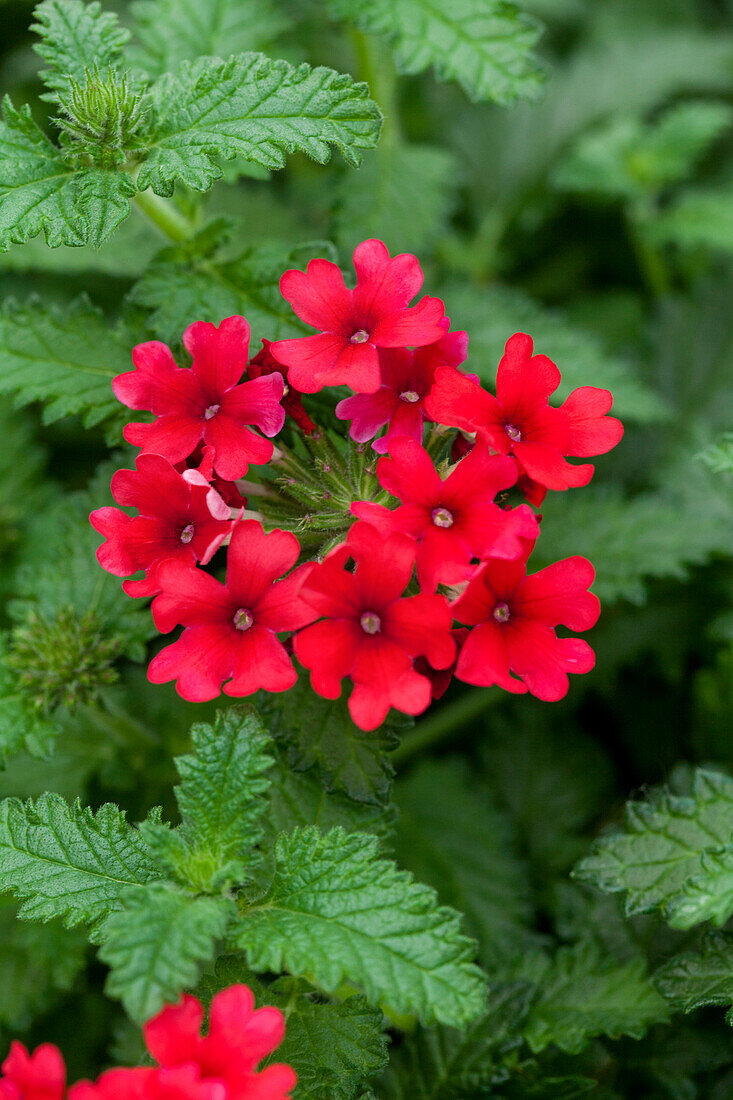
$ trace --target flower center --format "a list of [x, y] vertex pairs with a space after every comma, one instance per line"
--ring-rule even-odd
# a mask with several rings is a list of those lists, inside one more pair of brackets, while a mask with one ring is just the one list
[[441, 528], [448, 528], [452, 526], [454, 522], [454, 518], [451, 512], [447, 509], [443, 507], [435, 507], [431, 513], [431, 518], [434, 525]]
[[512, 424], [505, 424], [504, 427], [505, 434], [511, 439], [517, 442], [522, 440], [522, 435], [521, 430]]
[[420, 395], [416, 391], [412, 390], [407, 390], [399, 394], [401, 400], [408, 403], [414, 403], [420, 400]]
[[510, 611], [508, 605], [502, 602], [496, 605], [492, 613], [495, 620], [500, 623], [504, 623], [508, 621], [510, 617]]
[[212, 419], [218, 412], [220, 408], [220, 404], [213, 404], [206, 408], [204, 414], [204, 418], [208, 420]]
[[249, 629], [253, 624], [254, 619], [251, 610], [244, 608], [240, 608], [236, 612], [233, 618], [234, 625], [237, 630], [245, 631]]
[[360, 618], [360, 624], [363, 631], [369, 635], [373, 635], [380, 631], [381, 625], [381, 619], [374, 611], [365, 611]]
[[180, 534], [180, 542], [184, 544], [190, 543], [194, 537], [195, 529], [193, 524], [187, 524], [182, 530]]
[[351, 336], [350, 341], [353, 344], [361, 344], [367, 342], [369, 339], [369, 333], [365, 330], [362, 329], [357, 331]]

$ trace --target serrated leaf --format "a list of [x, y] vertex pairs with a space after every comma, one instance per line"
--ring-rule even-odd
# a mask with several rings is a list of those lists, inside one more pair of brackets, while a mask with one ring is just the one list
[[449, 305], [452, 328], [466, 328], [470, 335], [468, 369], [477, 373], [493, 389], [497, 369], [507, 339], [518, 330], [532, 334], [536, 353], [546, 354], [557, 364], [562, 376], [561, 386], [552, 398], [553, 404], [561, 401], [576, 387], [590, 385], [611, 390], [614, 398], [613, 412], [623, 419], [645, 422], [662, 420], [668, 411], [657, 394], [637, 379], [630, 364], [604, 350], [600, 342], [592, 333], [571, 323], [559, 312], [545, 307], [518, 289], [508, 287], [478, 288], [463, 284], [451, 284], [443, 289], [442, 297]]
[[111, 382], [115, 375], [130, 369], [131, 339], [111, 326], [100, 311], [83, 297], [62, 309], [33, 298], [22, 305], [8, 301], [0, 311], [0, 392], [14, 394], [18, 406], [41, 400], [44, 406], [44, 423], [50, 423], [67, 415], [81, 414], [87, 428], [119, 415], [120, 407], [112, 391]]
[[157, 77], [175, 68], [180, 62], [194, 59], [202, 55], [213, 55], [225, 58], [233, 54], [259, 50], [266, 46], [288, 25], [288, 21], [270, 0], [208, 0], [203, 4], [193, 0], [140, 0], [132, 5], [137, 41], [127, 53], [128, 59], [145, 70], [151, 77]]
[[458, 758], [424, 764], [396, 786], [395, 797], [399, 813], [395, 844], [396, 857], [401, 864], [436, 889], [441, 900], [465, 914], [467, 930], [479, 940], [482, 960], [492, 969], [528, 944], [532, 909], [527, 871], [515, 848], [508, 819], [497, 808], [489, 790], [471, 781], [467, 767]]
[[[300, 995], [294, 1002], [290, 996], [285, 1038], [277, 1050], [277, 1059], [292, 1066], [299, 1077], [294, 1100], [355, 1100], [368, 1077], [380, 1071], [387, 1062], [387, 1042], [382, 1030], [382, 1014], [370, 1007], [363, 997], [351, 997], [339, 1004], [318, 1003]], [[291, 983], [287, 979], [277, 981], [267, 989], [268, 1003], [285, 1004], [284, 995]]]
[[515, 979], [536, 983], [537, 996], [531, 1007], [523, 1029], [524, 1038], [535, 1054], [552, 1044], [571, 1054], [579, 1053], [589, 1039], [599, 1035], [618, 1038], [624, 1034], [639, 1039], [652, 1024], [665, 1022], [669, 1016], [667, 1006], [646, 975], [644, 960], [637, 960], [621, 965], [604, 960], [596, 946], [588, 943], [559, 949], [553, 958], [539, 952], [527, 954], [514, 969]]
[[340, 180], [336, 195], [337, 208], [335, 217], [336, 239], [344, 252], [350, 254], [359, 242], [372, 236], [387, 241], [393, 253], [405, 251], [418, 253], [443, 232], [454, 201], [459, 175], [457, 162], [446, 149], [425, 145], [411, 145], [395, 142], [381, 146], [376, 152], [368, 154], [356, 175], [346, 174]]
[[691, 175], [697, 162], [707, 149], [731, 123], [733, 112], [726, 103], [696, 101], [677, 104], [652, 123], [645, 125], [640, 118], [616, 118], [594, 131], [581, 137], [577, 144], [557, 166], [553, 175], [554, 186], [567, 190], [633, 199], [652, 193]]
[[332, 145], [337, 147], [349, 165], [358, 166], [362, 150], [376, 145], [381, 119], [378, 107], [368, 96], [367, 86], [333, 70], [304, 64], [294, 67], [283, 61], [270, 59], [261, 54], [243, 54], [225, 61], [217, 58], [201, 58], [194, 63], [184, 62], [175, 73], [166, 73], [151, 89], [157, 124], [148, 146], [148, 155], [140, 169], [136, 183], [142, 191], [151, 186], [156, 193], [170, 196], [177, 181], [197, 191], [207, 191], [222, 174], [217, 158], [228, 160], [238, 157], [269, 168], [283, 168], [286, 153], [304, 152], [320, 163], [328, 161]]
[[182, 781], [174, 790], [183, 822], [181, 832], [188, 850], [188, 858], [195, 864], [209, 863], [213, 871], [224, 868], [229, 861], [241, 862], [244, 867], [253, 860], [253, 850], [260, 842], [264, 834], [263, 816], [267, 808], [266, 794], [270, 782], [266, 773], [274, 761], [267, 751], [271, 741], [253, 707], [237, 707], [217, 714], [213, 724], [196, 724], [191, 728], [194, 753], [176, 758], [176, 765]]
[[76, 802], [69, 806], [59, 795], [49, 793], [23, 803], [17, 799], [5, 799], [0, 805], [0, 888], [20, 899], [19, 916], [24, 919], [45, 921], [61, 916], [67, 927], [94, 922], [119, 905], [123, 894], [131, 885], [148, 883], [159, 875], [147, 854], [146, 847], [138, 832], [126, 822], [124, 814], [111, 804], [102, 805], [96, 813]]
[[223, 897], [196, 897], [167, 883], [156, 882], [127, 892], [123, 899], [122, 908], [108, 917], [100, 930], [103, 941], [99, 956], [111, 969], [105, 987], [108, 995], [119, 998], [134, 1021], [142, 1024], [168, 1003], [177, 1002], [182, 990], [196, 985], [201, 965], [213, 956], [216, 941], [223, 936], [235, 910], [233, 900]]
[[402, 73], [418, 73], [431, 66], [440, 80], [457, 80], [472, 100], [489, 99], [506, 106], [521, 98], [535, 99], [541, 91], [543, 74], [532, 52], [540, 35], [540, 24], [506, 0], [457, 0], [449, 5], [438, 5], [425, 0], [329, 0], [329, 7], [335, 17], [353, 21], [364, 31], [386, 35], [394, 45], [397, 63]]
[[386, 753], [397, 744], [395, 736], [386, 725], [368, 734], [357, 728], [349, 716], [345, 700], [329, 701], [317, 696], [302, 678], [287, 694], [265, 696], [260, 702], [260, 710], [273, 737], [285, 747], [289, 764], [296, 770], [306, 770], [316, 766], [321, 773], [325, 787], [329, 790], [342, 791], [358, 802], [383, 804], [388, 798], [393, 770]]
[[[31, 28], [42, 38], [33, 48], [51, 66], [40, 74], [47, 86], [55, 91], [67, 90], [70, 78], [82, 83], [87, 70], [92, 70], [96, 66], [101, 69], [114, 65], [120, 58], [122, 49], [129, 36], [129, 31], [119, 25], [117, 15], [111, 12], [103, 12], [98, 0], [86, 3], [81, 0], [44, 0], [33, 9], [37, 21]], [[56, 98], [52, 95], [45, 98]]]
[[[733, 1005], [733, 936], [722, 932], [706, 934], [698, 951], [684, 953], [673, 957], [655, 973], [654, 980], [657, 987], [674, 1008], [687, 1013], [708, 1005]], [[729, 1009], [726, 1018], [728, 1023], [733, 1023], [733, 1009]]]
[[323, 242], [313, 242], [290, 249], [267, 243], [249, 248], [235, 260], [221, 261], [212, 258], [191, 256], [181, 249], [169, 249], [160, 254], [133, 289], [131, 297], [133, 302], [152, 310], [149, 321], [158, 337], [169, 344], [179, 341], [192, 316], [204, 316], [215, 323], [237, 313], [246, 316], [251, 327], [251, 348], [258, 351], [263, 337], [273, 340], [302, 336], [311, 331], [294, 314], [279, 292], [279, 280], [285, 270], [291, 267], [304, 267], [314, 255], [333, 259], [333, 247]]
[[290, 971], [296, 976], [308, 976], [326, 991], [334, 991], [345, 980], [363, 989], [371, 1003], [383, 1001], [396, 1012], [415, 1012], [427, 1023], [435, 1020], [459, 1026], [481, 1014], [485, 999], [484, 976], [470, 961], [474, 944], [460, 933], [458, 913], [438, 905], [433, 891], [419, 884], [389, 861], [378, 858], [377, 838], [333, 829], [324, 836], [313, 826], [280, 837], [275, 847], [275, 875], [266, 895], [242, 914], [234, 937], [254, 970]]
[[573, 874], [607, 892], [626, 891], [626, 911], [628, 915], [659, 908], [673, 927], [687, 928], [708, 918], [721, 925], [733, 912], [733, 874], [727, 858], [719, 860], [733, 837], [733, 780], [718, 772], [696, 769], [690, 796], [674, 795], [665, 790], [654, 792], [646, 802], [629, 802], [626, 809], [626, 832], [612, 834], [596, 841], [591, 854], [579, 864]]
[[123, 173], [88, 167], [81, 169], [72, 168], [34, 122], [27, 105], [17, 112], [6, 98], [0, 123], [0, 252], [5, 252], [12, 243], [22, 243], [43, 232], [50, 248], [62, 245], [101, 245], [130, 213], [129, 199], [136, 191], [131, 179]]
[[460, 1032], [450, 1028], [420, 1029], [397, 1047], [390, 1060], [390, 1067], [382, 1083], [384, 1100], [473, 1100], [478, 1096], [494, 1095], [492, 1088], [506, 1079], [507, 1073], [502, 1061], [522, 1042], [521, 1027], [529, 1008], [534, 989], [527, 983], [505, 983], [492, 986], [489, 993], [489, 1008], [486, 1014]]

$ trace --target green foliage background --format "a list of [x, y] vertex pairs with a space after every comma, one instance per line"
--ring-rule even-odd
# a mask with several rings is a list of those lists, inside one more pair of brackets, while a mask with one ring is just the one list
[[[733, 1035], [721, 1007], [733, 1005], [733, 227], [733, 5], [730, 0], [520, 0], [519, 6], [472, 0], [432, 6], [408, 0], [118, 0], [119, 27], [88, 5], [70, 51], [33, 52], [31, 3], [1, 0], [0, 88], [12, 98], [0, 140], [0, 548], [0, 754], [0, 887], [0, 1040], [58, 1041], [74, 1078], [141, 1057], [137, 1021], [185, 986], [205, 996], [237, 979], [290, 1012], [285, 1048], [300, 1074], [299, 1098], [575, 1097], [724, 1100], [733, 1094]], [[547, 497], [538, 565], [577, 552], [593, 560], [604, 614], [592, 635], [598, 665], [558, 705], [457, 686], [414, 726], [358, 736], [339, 708], [299, 693], [287, 704], [267, 699], [245, 755], [231, 714], [210, 727], [215, 707], [183, 704], [170, 687], [150, 688], [140, 664], [153, 631], [147, 613], [96, 567], [88, 510], [106, 503], [111, 469], [129, 461], [108, 380], [128, 367], [131, 344], [155, 337], [175, 344], [189, 321], [245, 313], [257, 341], [301, 332], [277, 290], [278, 274], [314, 254], [332, 254], [347, 267], [354, 243], [372, 234], [421, 258], [428, 292], [442, 295], [453, 326], [470, 331], [469, 368], [490, 383], [505, 339], [522, 329], [561, 367], [564, 392], [580, 384], [610, 387], [627, 432], [619, 449], [599, 460], [591, 487]], [[292, 84], [303, 102], [316, 92], [338, 117], [295, 136], [286, 124], [229, 141], [181, 123], [183, 108], [227, 84], [231, 117], [249, 108], [247, 76], [254, 64], [265, 78]], [[378, 977], [393, 963], [374, 942], [360, 961], [341, 965], [339, 931], [319, 928], [314, 897], [290, 873], [308, 860], [384, 928], [436, 958], [428, 978], [402, 954], [399, 992]], [[122, 125], [100, 145], [79, 108], [92, 96], [113, 98]], [[223, 834], [201, 789], [240, 791], [239, 831]], [[114, 853], [129, 891], [124, 897], [94, 876], [92, 852]], [[304, 76], [303, 62], [363, 80], [385, 119], [377, 144], [378, 112], [349, 78]], [[54, 843], [77, 853], [67, 880], [48, 875]], [[55, 164], [43, 201], [28, 202], [26, 182]], [[468, 939], [473, 937], [490, 984], [486, 1013]], [[261, 50], [282, 63], [226, 62], [227, 55]], [[312, 943], [292, 945], [292, 925], [312, 929]], [[58, 13], [52, 0], [42, 20], [50, 41]], [[224, 763], [211, 745], [230, 738], [232, 758]], [[247, 884], [235, 906], [228, 887]]]

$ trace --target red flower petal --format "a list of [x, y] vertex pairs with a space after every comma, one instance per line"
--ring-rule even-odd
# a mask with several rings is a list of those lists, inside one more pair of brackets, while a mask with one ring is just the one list
[[189, 326], [183, 334], [183, 343], [193, 360], [192, 371], [202, 387], [215, 398], [238, 384], [245, 370], [249, 351], [250, 327], [244, 317], [233, 316], [223, 320], [219, 326], [203, 321], [198, 321]]

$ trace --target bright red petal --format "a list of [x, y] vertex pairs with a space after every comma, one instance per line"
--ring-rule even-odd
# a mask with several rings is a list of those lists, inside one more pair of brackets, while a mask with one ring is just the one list
[[532, 575], [527, 576], [515, 594], [515, 609], [524, 617], [538, 621], [552, 627], [562, 624], [573, 630], [579, 631], [589, 629], [597, 622], [600, 612], [600, 602], [595, 595], [587, 591], [595, 577], [594, 568], [586, 558], [575, 556], [555, 563]]
[[300, 546], [294, 534], [277, 529], [266, 535], [258, 520], [244, 520], [235, 525], [228, 551], [227, 586], [231, 594], [231, 599], [243, 608], [253, 609], [275, 580], [293, 567], [300, 553]]
[[162, 562], [157, 571], [157, 580], [162, 592], [156, 597], [151, 608], [156, 628], [166, 634], [177, 624], [191, 626], [195, 624], [226, 623], [232, 618], [235, 610], [231, 594], [220, 582], [202, 570], [175, 560]]
[[334, 263], [318, 258], [309, 262], [305, 273], [296, 269], [285, 272], [280, 281], [280, 289], [283, 296], [291, 305], [298, 316], [308, 324], [322, 331], [346, 334], [352, 310], [352, 292], [346, 288], [340, 269]]
[[521, 419], [525, 410], [548, 404], [549, 397], [559, 386], [561, 379], [560, 372], [552, 361], [544, 355], [532, 355], [533, 341], [527, 334], [517, 333], [507, 341], [504, 354], [498, 367], [496, 388], [497, 398], [503, 407], [506, 416], [510, 422]]
[[290, 658], [282, 645], [271, 631], [256, 623], [248, 630], [239, 632], [236, 656], [232, 670], [232, 678], [224, 687], [225, 694], [235, 697], [247, 696], [261, 689], [272, 692], [278, 692], [290, 689], [297, 681], [297, 674]]
[[361, 629], [352, 621], [334, 619], [317, 623], [297, 633], [293, 639], [294, 652], [301, 664], [311, 671], [311, 683], [314, 691], [328, 699], [337, 699], [341, 691], [341, 680], [350, 673], [356, 659], [360, 640]]
[[478, 625], [471, 631], [461, 649], [455, 671], [456, 677], [470, 684], [478, 686], [491, 686], [495, 684], [512, 693], [519, 694], [525, 693], [527, 689], [525, 685], [511, 676], [509, 656], [503, 629], [498, 623], [490, 620]]
[[233, 316], [222, 321], [218, 327], [210, 322], [197, 321], [187, 328], [183, 336], [183, 344], [193, 359], [192, 370], [203, 388], [211, 397], [212, 403], [237, 384], [244, 373], [247, 363], [251, 328], [243, 316]]
[[141, 448], [145, 453], [154, 453], [163, 457], [173, 464], [184, 461], [192, 454], [200, 442], [204, 421], [192, 417], [172, 415], [159, 416], [153, 423], [137, 422], [126, 425], [123, 431], [124, 438], [133, 445]]
[[222, 683], [230, 678], [237, 658], [239, 633], [221, 623], [198, 625], [186, 628], [178, 641], [163, 649], [152, 661], [148, 670], [148, 681], [158, 684], [176, 680], [176, 690], [181, 697], [192, 702], [204, 702], [216, 698], [221, 692]]
[[620, 420], [606, 415], [612, 407], [613, 399], [609, 391], [592, 387], [581, 387], [571, 393], [561, 407], [568, 417], [570, 425], [570, 440], [567, 453], [577, 457], [589, 457], [606, 453], [618, 444], [625, 431]]
[[215, 416], [205, 423], [203, 440], [214, 448], [214, 468], [217, 474], [226, 481], [234, 481], [246, 474], [249, 464], [264, 465], [271, 459], [273, 452], [272, 443], [238, 421], [223, 413]]
[[538, 442], [516, 442], [513, 448], [517, 458], [530, 478], [549, 489], [562, 490], [585, 485], [591, 480], [594, 470], [592, 464], [574, 465], [566, 462], [559, 450], [550, 444]]
[[203, 1009], [199, 1001], [191, 995], [184, 994], [179, 1004], [166, 1006], [143, 1026], [143, 1034], [148, 1051], [161, 1066], [176, 1066], [191, 1060], [198, 1046], [200, 1031], [204, 1016]]

